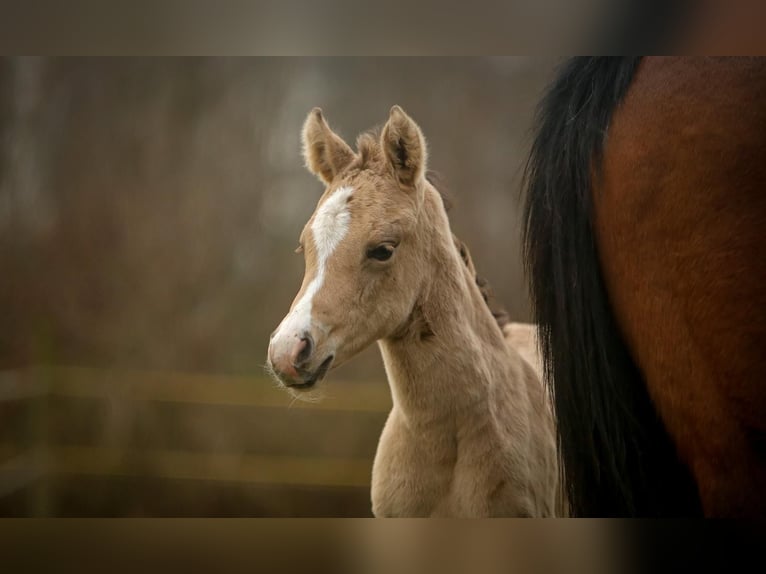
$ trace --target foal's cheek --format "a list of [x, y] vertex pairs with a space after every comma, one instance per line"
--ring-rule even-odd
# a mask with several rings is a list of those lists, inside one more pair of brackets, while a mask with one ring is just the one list
[[363, 278], [358, 283], [356, 290], [356, 294], [355, 301], [359, 309], [364, 309], [367, 305], [374, 304], [374, 298], [375, 294], [378, 290], [378, 287], [374, 278]]
[[377, 269], [379, 270], [367, 270], [359, 275], [357, 282], [357, 286], [356, 291], [357, 295], [356, 299], [359, 303], [363, 312], [367, 314], [376, 310], [381, 304], [385, 304], [391, 293], [393, 283], [390, 271]]

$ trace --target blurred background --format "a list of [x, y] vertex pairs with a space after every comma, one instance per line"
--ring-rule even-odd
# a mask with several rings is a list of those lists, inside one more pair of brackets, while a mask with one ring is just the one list
[[439, 173], [453, 204], [450, 221], [513, 321], [530, 318], [520, 256], [520, 184], [534, 108], [559, 59], [553, 58], [453, 58], [55, 59], [19, 58], [0, 61], [0, 516], [370, 516], [369, 485], [372, 460], [391, 400], [376, 346], [328, 377], [322, 403], [296, 403], [263, 374], [269, 334], [286, 313], [303, 277], [303, 259], [293, 253], [300, 233], [324, 187], [302, 166], [299, 131], [310, 108], [321, 106], [331, 126], [352, 145], [358, 133], [384, 122], [392, 105], [399, 104], [420, 124], [430, 145], [430, 167]]

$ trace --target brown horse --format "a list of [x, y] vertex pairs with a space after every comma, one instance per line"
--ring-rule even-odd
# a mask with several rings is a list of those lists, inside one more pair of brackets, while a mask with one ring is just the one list
[[539, 108], [535, 140], [527, 168], [525, 250], [546, 370], [554, 398], [562, 462], [573, 514], [591, 516], [650, 516], [654, 515], [759, 516], [766, 514], [766, 59], [611, 58], [577, 58], [564, 65]]

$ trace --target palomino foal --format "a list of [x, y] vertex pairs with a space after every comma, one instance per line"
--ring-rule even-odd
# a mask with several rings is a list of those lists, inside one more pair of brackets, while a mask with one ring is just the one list
[[288, 314], [271, 337], [268, 354], [269, 365], [280, 382], [295, 392], [311, 388], [333, 367], [343, 364], [375, 341], [379, 342], [394, 402], [379, 443], [372, 475], [372, 506], [375, 516], [552, 516], [563, 513], [554, 429], [547, 395], [535, 370], [509, 345], [482, 296], [468, 260], [464, 263], [453, 239], [442, 198], [426, 178], [426, 145], [420, 128], [396, 105], [379, 138], [367, 133], [359, 137], [356, 153], [329, 127], [318, 108], [311, 111], [302, 130], [306, 166], [328, 186], [299, 240], [307, 264], [304, 280]]

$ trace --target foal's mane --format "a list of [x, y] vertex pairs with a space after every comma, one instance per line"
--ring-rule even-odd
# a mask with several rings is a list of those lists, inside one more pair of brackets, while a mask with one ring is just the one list
[[[477, 272], [471, 256], [466, 244], [453, 233], [452, 234], [453, 240], [465, 265], [472, 274], [486, 304], [496, 321], [502, 332], [503, 327], [511, 321], [506, 310], [500, 305], [497, 302], [492, 289], [488, 281], [484, 278], [479, 276]], [[429, 170], [426, 175], [427, 181], [439, 192], [446, 211], [449, 213], [452, 207], [452, 203], [447, 192], [444, 187], [442, 178], [436, 172]]]
[[473, 274], [477, 285], [487, 306], [495, 319], [502, 332], [503, 327], [511, 321], [505, 308], [498, 304], [491, 287], [487, 280], [476, 273], [474, 265], [469, 252], [464, 243], [453, 233], [453, 239], [465, 264]]

